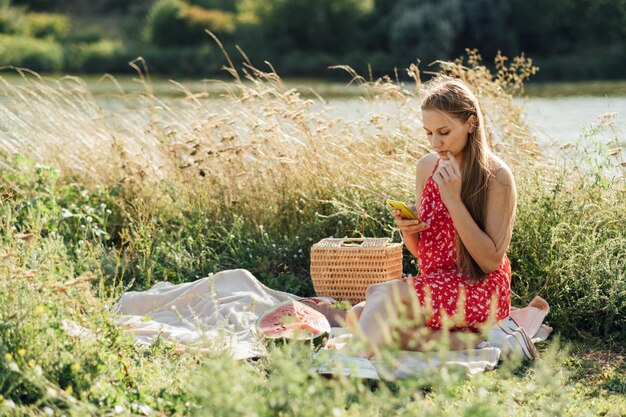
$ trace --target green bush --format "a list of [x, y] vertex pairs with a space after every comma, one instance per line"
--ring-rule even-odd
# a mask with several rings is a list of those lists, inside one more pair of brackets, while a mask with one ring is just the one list
[[393, 14], [389, 31], [390, 49], [399, 57], [408, 57], [410, 61], [417, 58], [427, 63], [437, 59], [449, 57], [453, 52], [454, 42], [460, 31], [463, 19], [461, 6], [461, 2], [457, 0], [448, 0], [435, 2], [431, 1], [423, 1], [403, 0], [398, 2]]
[[561, 332], [573, 338], [599, 337], [605, 340], [626, 341], [626, 219], [626, 206], [620, 200], [620, 192], [604, 178], [592, 176], [577, 179], [570, 174], [557, 174], [553, 182], [547, 182], [544, 174], [538, 174], [519, 183], [520, 194], [517, 219], [510, 252], [513, 274], [513, 289], [520, 305], [529, 301], [536, 293], [542, 296], [553, 306], [549, 319]]
[[0, 61], [5, 65], [10, 65], [24, 67], [37, 71], [58, 71], [62, 69], [64, 56], [62, 47], [56, 42], [52, 40], [44, 40], [24, 36], [0, 35]]
[[0, 33], [5, 34], [18, 34], [29, 37], [36, 38], [51, 38], [55, 40], [62, 40], [66, 38], [70, 30], [70, 23], [68, 17], [61, 14], [45, 13], [25, 13], [22, 8], [12, 7], [0, 5]]
[[0, 3], [0, 34], [11, 34], [20, 33], [21, 23], [24, 17], [24, 13], [22, 9], [11, 7], [9, 7], [9, 3], [8, 1], [4, 3]]
[[[58, 5], [58, 2], [55, 0], [13, 0], [14, 5], [15, 4], [19, 3], [20, 5], [25, 7], [31, 10], [49, 10], [53, 9], [55, 5]], [[11, 3], [11, 0], [3, 0], [7, 3]]]
[[103, 39], [103, 31], [98, 27], [93, 26], [89, 25], [85, 25], [84, 27], [73, 29], [66, 42], [77, 43], [89, 43], [87, 44], [96, 43]]
[[[9, 286], [3, 279], [0, 283], [0, 296], [4, 301], [0, 307], [0, 316], [5, 317], [15, 317], [14, 311], [31, 311], [32, 314], [19, 320], [9, 319], [3, 321], [0, 336], [0, 393], [22, 404], [37, 403], [52, 390], [61, 388], [67, 392], [88, 392], [94, 382], [95, 377], [111, 364], [105, 363], [103, 355], [95, 349], [94, 343], [84, 341], [79, 345], [75, 344], [63, 328], [63, 321], [67, 319], [68, 312], [62, 307], [50, 302], [28, 282], [22, 281]], [[80, 301], [93, 303], [93, 298], [85, 299], [83, 294], [73, 293]], [[59, 395], [59, 405], [67, 406], [67, 396]]]
[[282, 74], [297, 74], [300, 76], [312, 76], [310, 77], [322, 76], [329, 73], [328, 67], [334, 65], [337, 61], [335, 56], [322, 52], [302, 52], [294, 51], [279, 58], [275, 64], [277, 71]]
[[[32, 233], [43, 236], [60, 236], [67, 248], [67, 252], [73, 257], [83, 244], [88, 241], [100, 244], [104, 244], [111, 239], [108, 230], [117, 238], [121, 221], [119, 214], [119, 208], [114, 202], [117, 189], [107, 189], [101, 188], [91, 193], [76, 183], [62, 184], [59, 177], [59, 171], [51, 167], [38, 165], [31, 160], [16, 154], [12, 160], [6, 159], [2, 162], [12, 165], [13, 169], [3, 172], [0, 178], [2, 184], [1, 193], [10, 197], [14, 214], [9, 216], [8, 227], [19, 232]], [[107, 224], [110, 218], [114, 220], [112, 225]], [[22, 199], [15, 199], [18, 194]]]
[[26, 35], [37, 38], [52, 38], [56, 40], [62, 40], [66, 38], [70, 30], [70, 23], [68, 17], [60, 14], [44, 13], [27, 13], [24, 17], [23, 23], [24, 27], [21, 31]]
[[237, 12], [237, 4], [240, 0], [189, 0], [190, 4], [193, 5], [199, 6], [205, 9], [214, 9], [227, 11], [232, 12]]
[[180, 0], [160, 0], [153, 5], [148, 15], [145, 31], [146, 39], [153, 44], [158, 46], [191, 45], [209, 41], [209, 37], [205, 32], [205, 28], [219, 35], [226, 35], [232, 33], [235, 28], [235, 19], [232, 13], [219, 10], [208, 10], [198, 6], [190, 6]]
[[148, 15], [146, 25], [146, 37], [149, 42], [158, 46], [164, 46], [181, 45], [188, 42], [188, 32], [184, 29], [186, 25], [186, 12], [187, 6], [182, 0], [158, 0], [151, 8]]
[[128, 67], [128, 60], [124, 48], [121, 42], [107, 39], [105, 39], [92, 43], [82, 43], [73, 45], [67, 49], [66, 58], [66, 67], [77, 71], [94, 72], [109, 72], [113, 69], [118, 69], [121, 67]]
[[194, 75], [215, 74], [220, 72], [220, 68], [224, 65], [224, 57], [218, 49], [208, 44], [197, 47], [189, 46], [172, 47], [136, 46], [128, 52], [128, 56], [136, 57], [141, 56], [145, 58], [151, 73], [166, 74]]
[[205, 32], [205, 28], [219, 35], [230, 34], [235, 30], [235, 22], [234, 15], [231, 13], [218, 10], [209, 10], [196, 6], [191, 6], [187, 9], [186, 16], [187, 24], [188, 28], [192, 34], [197, 34], [198, 39], [207, 39]]
[[332, 54], [344, 53], [361, 46], [365, 32], [361, 28], [362, 21], [372, 6], [372, 2], [352, 0], [319, 0], [314, 2], [306, 0], [283, 0], [270, 2], [242, 2], [240, 12], [245, 21], [258, 23], [260, 37], [256, 43], [270, 43], [274, 51], [280, 54], [297, 50], [312, 52], [320, 52]]
[[623, 63], [626, 62], [626, 53], [623, 48], [601, 47], [597, 47], [592, 50], [586, 51], [581, 51], [568, 55], [554, 55], [536, 58], [537, 65], [539, 65], [541, 69], [538, 74], [538, 80], [566, 80], [623, 79]]

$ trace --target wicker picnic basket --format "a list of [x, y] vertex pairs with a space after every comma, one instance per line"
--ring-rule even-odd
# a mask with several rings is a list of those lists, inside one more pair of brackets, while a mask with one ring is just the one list
[[330, 297], [340, 300], [349, 300], [353, 305], [364, 300], [367, 288], [372, 284], [388, 281], [402, 277], [402, 243], [391, 243], [389, 238], [326, 238], [313, 245], [311, 249], [311, 264], [310, 271], [316, 295]]

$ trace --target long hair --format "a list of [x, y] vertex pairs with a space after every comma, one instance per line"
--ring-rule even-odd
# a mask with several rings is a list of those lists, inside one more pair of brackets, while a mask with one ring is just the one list
[[[481, 230], [485, 231], [487, 196], [487, 190], [491, 172], [491, 157], [484, 126], [484, 119], [477, 98], [472, 92], [462, 81], [445, 77], [438, 77], [428, 83], [429, 90], [421, 106], [421, 110], [433, 110], [443, 112], [465, 123], [473, 115], [477, 119], [469, 136], [467, 144], [463, 151], [463, 165], [461, 171], [462, 182], [461, 197], [464, 204], [474, 220]], [[484, 273], [470, 254], [457, 234], [456, 238], [457, 250], [457, 264], [461, 271], [467, 275], [470, 281], [479, 281], [485, 277]]]

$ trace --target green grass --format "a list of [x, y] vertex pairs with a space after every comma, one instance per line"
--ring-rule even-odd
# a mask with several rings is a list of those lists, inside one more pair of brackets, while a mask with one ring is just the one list
[[[447, 63], [446, 70], [466, 78], [479, 93], [491, 125], [508, 139], [493, 146], [514, 167], [520, 195], [512, 250], [514, 304], [521, 305], [539, 293], [552, 304], [549, 321], [556, 335], [541, 346], [542, 358], [530, 366], [508, 366], [473, 377], [447, 369], [403, 381], [374, 383], [339, 378], [328, 380], [307, 374], [311, 350], [303, 345], [268, 346], [270, 355], [257, 361], [233, 361], [224, 353], [181, 352], [164, 339], [149, 347], [138, 346], [113, 323], [110, 307], [126, 289], [146, 289], [158, 281], [187, 282], [227, 268], [245, 268], [273, 288], [304, 295], [314, 292], [307, 272], [311, 244], [327, 236], [394, 236], [393, 223], [382, 203], [387, 196], [410, 200], [415, 161], [428, 150], [417, 113], [420, 95], [388, 80], [355, 80], [373, 106], [379, 101], [392, 102], [391, 108], [347, 122], [337, 118], [330, 109], [315, 110], [312, 101], [285, 87], [277, 76], [248, 68], [247, 82], [226, 84], [221, 113], [192, 95], [174, 106], [146, 90], [122, 97], [138, 105], [135, 112], [116, 113], [101, 108], [80, 78], [44, 82], [27, 75], [23, 83], [4, 82], [0, 144], [4, 152], [0, 182], [0, 414], [131, 415], [418, 415], [624, 415], [626, 315], [624, 188], [621, 154], [609, 151], [622, 143], [617, 133], [603, 146], [572, 154], [579, 162], [577, 170], [561, 170], [545, 156], [541, 164], [533, 157], [540, 152], [533, 143], [508, 92], [517, 89], [526, 77], [518, 65], [511, 77], [493, 75], [472, 56], [468, 64]], [[609, 123], [582, 132], [586, 142], [601, 143], [603, 131], [613, 132]], [[92, 338], [71, 337], [64, 328], [70, 320], [94, 332]], [[415, 261], [405, 254], [405, 273], [416, 273]]]

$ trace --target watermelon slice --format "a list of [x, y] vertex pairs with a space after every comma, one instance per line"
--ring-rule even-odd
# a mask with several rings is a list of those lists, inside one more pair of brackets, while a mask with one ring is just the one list
[[258, 332], [268, 339], [276, 339], [283, 338], [301, 340], [311, 340], [325, 334], [329, 334], [331, 329], [329, 322], [323, 314], [304, 304], [295, 300], [288, 300], [273, 307], [267, 311], [257, 320], [256, 325]]

